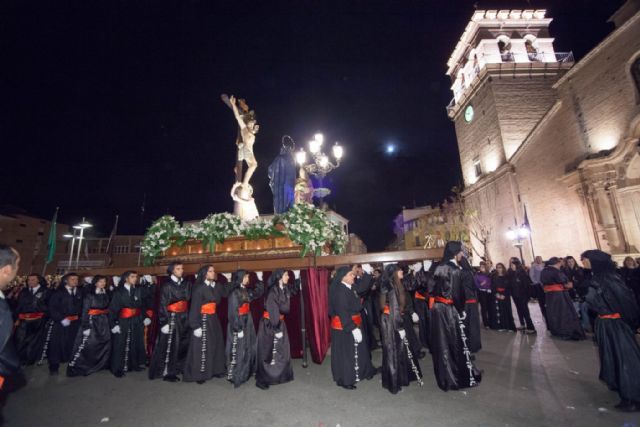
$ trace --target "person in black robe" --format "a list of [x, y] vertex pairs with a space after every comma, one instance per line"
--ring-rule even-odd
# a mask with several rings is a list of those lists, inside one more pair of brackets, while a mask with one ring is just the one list
[[585, 299], [590, 309], [597, 313], [595, 324], [595, 340], [598, 345], [600, 362], [600, 370], [599, 379], [606, 383], [610, 390], [617, 391], [621, 399], [616, 408], [623, 411], [630, 412], [640, 411], [640, 348], [634, 334], [640, 320], [640, 309], [634, 298], [633, 291], [628, 288], [617, 274], [610, 255], [598, 250], [590, 250], [583, 253], [581, 258], [585, 268], [592, 269], [592, 275], [588, 280], [589, 289]]
[[580, 322], [577, 312], [574, 307], [573, 302], [565, 286], [568, 282], [566, 276], [560, 271], [561, 263], [561, 258], [553, 257], [546, 262], [546, 267], [541, 271], [540, 278], [545, 294], [545, 299], [547, 319], [547, 326], [552, 335], [568, 340], [580, 340], [585, 339], [585, 334]]
[[357, 293], [360, 298], [360, 301], [363, 307], [361, 314], [362, 318], [362, 327], [363, 339], [367, 342], [367, 346], [369, 353], [372, 351], [371, 343], [376, 343], [373, 326], [373, 313], [367, 309], [367, 299], [375, 282], [372, 275], [373, 269], [369, 264], [355, 264], [350, 267], [356, 278], [354, 283], [353, 288]]
[[22, 290], [18, 298], [17, 305], [15, 312], [18, 318], [18, 325], [14, 333], [14, 338], [16, 347], [21, 363], [28, 365], [33, 365], [38, 360], [42, 353], [46, 334], [46, 327], [48, 320], [47, 312], [48, 310], [47, 305], [50, 294], [45, 279], [41, 276], [37, 274], [30, 274], [27, 279], [27, 287]]
[[631, 256], [628, 256], [624, 259], [622, 267], [618, 269], [618, 272], [625, 283], [626, 286], [633, 291], [637, 302], [640, 304], [640, 268], [636, 262]]
[[226, 371], [225, 362], [225, 345], [221, 325], [217, 314], [222, 298], [227, 298], [227, 288], [221, 283], [216, 282], [217, 273], [212, 265], [206, 265], [200, 268], [196, 276], [196, 282], [193, 287], [189, 312], [189, 325], [192, 331], [183, 378], [187, 382], [196, 381], [199, 385], [214, 377], [220, 378], [224, 376]]
[[433, 292], [434, 303], [430, 311], [430, 339], [435, 377], [439, 388], [445, 391], [477, 386], [481, 380], [481, 373], [474, 365], [471, 358], [471, 352], [468, 347], [468, 339], [464, 322], [466, 315], [464, 311], [466, 298], [462, 278], [462, 269], [459, 264], [464, 255], [461, 242], [457, 241], [449, 241], [445, 247], [442, 261], [435, 271]]
[[188, 306], [191, 295], [191, 283], [183, 279], [184, 268], [181, 262], [175, 261], [169, 264], [167, 272], [170, 276], [169, 280], [163, 284], [160, 293], [160, 301], [158, 311], [158, 318], [160, 329], [149, 367], [149, 379], [162, 377], [164, 381], [175, 382], [180, 381], [178, 375], [183, 373], [190, 340], [190, 334], [188, 320]]
[[403, 387], [408, 386], [411, 381], [418, 381], [422, 385], [422, 375], [418, 360], [413, 357], [407, 338], [404, 320], [402, 314], [406, 309], [405, 305], [408, 296], [403, 285], [404, 272], [396, 264], [386, 265], [382, 280], [380, 296], [381, 316], [381, 327], [383, 358], [382, 367], [382, 385], [394, 395]]
[[416, 359], [421, 359], [426, 356], [426, 352], [422, 350], [422, 343], [415, 331], [414, 324], [419, 324], [420, 319], [414, 308], [414, 300], [412, 296], [420, 288], [424, 287], [424, 278], [422, 270], [423, 264], [420, 262], [410, 265], [398, 266], [403, 269], [403, 287], [406, 294], [405, 297], [404, 308], [402, 315], [406, 339], [409, 343], [412, 355]]
[[520, 259], [513, 257], [510, 261], [510, 267], [507, 273], [507, 277], [512, 298], [515, 304], [520, 324], [519, 330], [531, 334], [535, 334], [536, 330], [530, 315], [528, 304], [532, 290], [532, 283], [528, 273], [524, 269]]
[[503, 331], [507, 330], [515, 332], [516, 328], [512, 310], [511, 295], [511, 290], [505, 266], [501, 263], [497, 263], [496, 268], [491, 281], [491, 286], [492, 304], [489, 308], [491, 312], [489, 316], [490, 320], [490, 328], [494, 330]]
[[293, 151], [295, 147], [293, 140], [289, 136], [284, 136], [282, 140], [282, 146], [279, 154], [268, 167], [269, 185], [273, 195], [274, 214], [280, 214], [285, 213], [293, 206], [294, 198], [294, 190], [297, 172]]
[[413, 306], [419, 320], [418, 323], [418, 335], [420, 343], [423, 348], [429, 348], [429, 320], [428, 315], [429, 311], [428, 300], [429, 296], [428, 292], [429, 286], [429, 281], [432, 280], [432, 272], [427, 272], [420, 270], [415, 273], [416, 280], [416, 284], [414, 296], [414, 302]]
[[81, 324], [80, 318], [83, 302], [83, 298], [82, 293], [78, 287], [79, 279], [77, 273], [68, 273], [62, 277], [59, 287], [52, 295], [49, 301], [49, 312], [51, 321], [48, 327], [47, 333], [48, 337], [45, 337], [45, 344], [43, 350], [47, 352], [50, 375], [58, 375], [60, 363], [70, 362], [75, 339]]
[[156, 278], [150, 275], [143, 275], [137, 286], [142, 288], [144, 316], [150, 320], [144, 327], [144, 337], [145, 351], [147, 362], [150, 360], [151, 354], [151, 350], [153, 347], [154, 335], [152, 334], [153, 322], [156, 316], [155, 306], [156, 292]]
[[4, 244], [0, 244], [0, 425], [3, 425], [2, 408], [9, 392], [15, 391], [19, 386], [25, 383], [20, 364], [20, 360], [15, 349], [14, 343], [11, 339], [13, 328], [13, 321], [12, 314], [4, 293], [15, 277], [19, 268], [20, 258], [19, 254], [16, 249]]
[[113, 294], [109, 307], [110, 328], [112, 335], [112, 350], [110, 364], [110, 370], [116, 377], [121, 378], [129, 371], [143, 371], [147, 359], [144, 340], [144, 328], [152, 323], [145, 309], [145, 288], [138, 286], [138, 274], [133, 271], [126, 271], [122, 276]]
[[[289, 312], [291, 295], [297, 293], [299, 288], [299, 280], [290, 280], [289, 272], [279, 269], [273, 272], [269, 278], [267, 292], [264, 306], [265, 310], [261, 319], [257, 336], [257, 361], [256, 386], [264, 390], [268, 389], [270, 385], [281, 384], [292, 381], [294, 377], [292, 368], [288, 332], [284, 319]], [[300, 276], [298, 271], [296, 275]]]
[[81, 319], [81, 326], [77, 333], [72, 353], [72, 357], [67, 367], [67, 376], [86, 376], [99, 371], [107, 367], [111, 353], [111, 328], [109, 322], [109, 309], [110, 295], [106, 292], [107, 280], [106, 276], [94, 276], [91, 284], [84, 291]]
[[237, 270], [232, 277], [232, 285], [228, 300], [228, 320], [225, 352], [227, 364], [227, 380], [233, 383], [236, 388], [246, 381], [255, 373], [257, 368], [256, 341], [256, 333], [250, 309], [250, 303], [263, 295], [264, 287], [262, 280], [262, 272], [258, 273], [258, 281], [254, 288], [249, 288], [250, 278], [249, 273], [245, 270]]
[[462, 269], [461, 277], [465, 295], [465, 306], [464, 310], [466, 314], [464, 321], [466, 328], [466, 333], [468, 340], [467, 346], [472, 353], [476, 353], [482, 349], [481, 336], [480, 317], [478, 301], [478, 293], [474, 279], [474, 270], [465, 256], [460, 261], [460, 265]]
[[370, 352], [366, 342], [363, 338], [362, 325], [362, 304], [357, 291], [353, 287], [356, 277], [353, 271], [347, 267], [341, 267], [336, 272], [329, 289], [329, 315], [331, 319], [331, 364], [333, 379], [337, 385], [349, 390], [356, 389], [356, 383], [362, 379], [372, 379], [376, 372], [371, 363]]

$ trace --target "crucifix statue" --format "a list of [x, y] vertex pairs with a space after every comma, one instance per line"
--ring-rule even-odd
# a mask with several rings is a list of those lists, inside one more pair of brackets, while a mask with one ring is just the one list
[[[255, 158], [253, 150], [256, 136], [259, 130], [254, 111], [250, 110], [244, 99], [236, 99], [233, 95], [230, 97], [225, 94], [221, 95], [222, 101], [231, 109], [238, 124], [238, 132], [235, 143], [237, 147], [237, 155], [234, 169], [235, 177], [235, 182], [231, 191], [231, 196], [235, 203], [235, 213], [245, 220], [250, 220], [258, 217], [258, 212], [254, 200], [252, 196], [253, 190], [249, 182], [256, 169], [258, 164]], [[247, 165], [247, 171], [243, 174], [243, 168], [245, 161]]]

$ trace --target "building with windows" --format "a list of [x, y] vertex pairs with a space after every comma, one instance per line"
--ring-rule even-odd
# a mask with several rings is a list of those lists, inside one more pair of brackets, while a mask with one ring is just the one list
[[69, 238], [59, 244], [60, 250], [57, 254], [56, 261], [56, 272], [61, 273], [69, 271], [79, 271], [88, 269], [109, 267], [114, 268], [132, 268], [143, 265], [143, 260], [140, 253], [140, 244], [145, 236], [139, 235], [115, 235], [111, 240], [110, 237], [84, 237], [82, 243], [78, 257], [78, 247], [75, 246], [73, 255], [69, 254], [72, 246]]
[[[533, 256], [576, 255], [589, 248], [598, 248], [611, 253], [618, 259], [640, 253], [640, 158], [638, 147], [640, 132], [640, 1], [630, 0], [609, 20], [616, 26], [611, 34], [576, 64], [570, 52], [555, 52], [549, 28], [552, 18], [543, 10], [476, 10], [446, 65], [452, 84], [453, 98], [446, 110], [455, 126], [465, 188], [463, 194], [466, 206], [475, 211], [490, 237], [485, 243], [488, 254], [494, 261], [504, 261], [518, 253], [507, 232], [528, 222], [532, 234], [521, 242], [525, 260], [530, 261]], [[483, 244], [473, 238], [470, 243], [481, 253]]]
[[[22, 209], [3, 205], [0, 209], [0, 242], [10, 245], [19, 251], [21, 259], [18, 274], [23, 275], [34, 272], [40, 274], [42, 273], [48, 253], [47, 246], [51, 225], [51, 221], [34, 216]], [[70, 226], [58, 223], [56, 228], [57, 242], [62, 241], [62, 236], [69, 232]], [[46, 274], [55, 272], [55, 259], [47, 268]]]

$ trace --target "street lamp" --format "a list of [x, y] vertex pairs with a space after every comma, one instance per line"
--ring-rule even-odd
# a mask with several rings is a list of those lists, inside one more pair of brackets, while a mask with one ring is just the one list
[[507, 232], [506, 231], [506, 236], [509, 241], [513, 242], [513, 246], [518, 248], [521, 262], [524, 266], [523, 252], [522, 251], [523, 242], [530, 234], [530, 229], [525, 224], [520, 226], [515, 228], [516, 229], [509, 228]]
[[80, 234], [78, 238], [78, 248], [76, 260], [76, 269], [80, 268], [79, 267], [79, 263], [80, 253], [82, 244], [82, 240], [84, 239], [83, 233], [84, 235], [84, 230], [88, 228], [91, 228], [93, 225], [87, 222], [83, 216], [82, 222], [73, 226], [74, 230], [74, 234], [75, 234], [75, 230], [79, 230]]
[[66, 272], [68, 273], [70, 271], [71, 267], [72, 259], [74, 251], [76, 236], [77, 228], [76, 230], [74, 226], [73, 233], [74, 234], [64, 234], [63, 237], [67, 239], [72, 239], [71, 242], [71, 247], [69, 252], [69, 256], [67, 268]]
[[311, 163], [307, 163], [307, 154], [303, 148], [296, 152], [295, 157], [296, 161], [300, 167], [301, 177], [305, 172], [314, 176], [318, 179], [319, 184], [319, 188], [314, 189], [314, 197], [320, 198], [320, 206], [324, 207], [323, 199], [331, 193], [329, 189], [323, 187], [323, 180], [326, 175], [333, 170], [339, 167], [344, 153], [343, 147], [336, 141], [332, 148], [332, 153], [336, 163], [332, 163], [328, 155], [322, 152], [322, 146], [324, 142], [324, 135], [318, 132], [308, 144], [312, 159]]

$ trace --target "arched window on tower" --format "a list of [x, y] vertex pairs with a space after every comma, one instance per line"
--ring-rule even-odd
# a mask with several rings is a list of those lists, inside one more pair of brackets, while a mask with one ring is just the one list
[[541, 58], [539, 56], [538, 50], [535, 46], [534, 44], [534, 40], [530, 38], [526, 38], [528, 39], [525, 39], [525, 47], [528, 55], [529, 61], [541, 61]]
[[500, 53], [502, 62], [514, 62], [514, 57], [511, 51], [511, 43], [507, 36], [502, 36], [498, 38], [498, 46]]
[[640, 56], [638, 56], [634, 61], [631, 66], [631, 74], [633, 78], [635, 84], [636, 92], [636, 98], [639, 104], [640, 102]]

